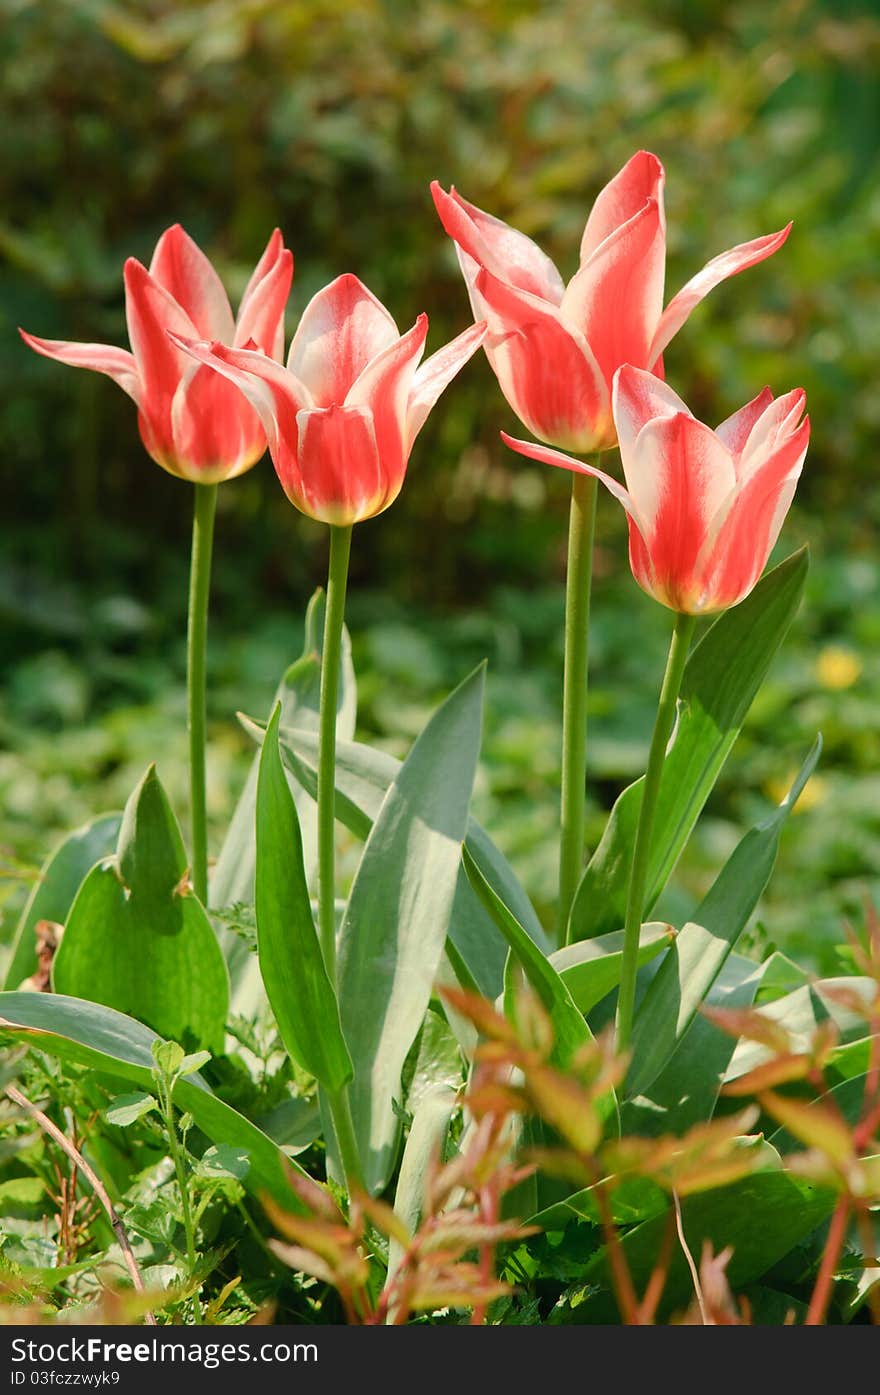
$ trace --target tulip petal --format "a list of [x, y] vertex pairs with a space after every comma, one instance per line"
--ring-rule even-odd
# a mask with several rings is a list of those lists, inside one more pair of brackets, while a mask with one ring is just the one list
[[341, 405], [360, 374], [370, 361], [400, 338], [394, 319], [377, 298], [353, 275], [345, 273], [314, 296], [304, 311], [289, 351], [288, 367], [308, 388], [316, 406]]
[[510, 286], [482, 269], [474, 286], [489, 326], [484, 347], [506, 399], [526, 427], [543, 440], [585, 452], [611, 446], [614, 442], [609, 393], [586, 339], [561, 322], [559, 312], [543, 300]]
[[363, 406], [333, 405], [327, 408], [300, 411], [297, 420], [299, 439], [298, 462], [299, 476], [298, 489], [289, 495], [296, 505], [311, 516], [327, 523], [345, 526], [374, 515], [390, 504], [399, 491], [402, 478], [392, 480], [386, 487], [384, 464], [381, 460], [370, 411]]
[[180, 224], [175, 224], [162, 234], [155, 248], [149, 271], [154, 280], [165, 289], [189, 317], [196, 329], [198, 337], [231, 342], [234, 334], [234, 321], [226, 291], [211, 262]]
[[256, 411], [267, 437], [275, 461], [277, 453], [295, 452], [297, 447], [296, 417], [298, 412], [315, 406], [307, 389], [287, 368], [261, 352], [245, 349], [236, 349], [214, 342], [193, 341], [171, 336], [182, 350], [235, 384]]
[[621, 505], [640, 529], [642, 525], [635, 501], [625, 487], [612, 477], [596, 467], [576, 459], [562, 452], [540, 444], [511, 437], [508, 433], [501, 431], [502, 440], [509, 448], [522, 455], [540, 462], [598, 479]]
[[80, 343], [40, 338], [20, 329], [19, 333], [26, 344], [38, 354], [71, 366], [85, 368], [105, 374], [114, 380], [137, 404], [140, 400], [141, 390], [136, 361], [130, 352], [118, 347], [92, 343]]
[[386, 477], [399, 477], [402, 482], [410, 447], [407, 432], [407, 405], [416, 368], [423, 351], [428, 328], [428, 317], [422, 313], [410, 330], [370, 362], [360, 375], [345, 399], [345, 406], [358, 406], [368, 409], [371, 415], [379, 457]]
[[806, 395], [803, 389], [796, 389], [770, 402], [754, 424], [743, 447], [739, 473], [741, 478], [747, 478], [797, 428], [806, 404]]
[[768, 258], [784, 244], [792, 227], [791, 223], [778, 232], [739, 245], [713, 259], [676, 294], [662, 314], [650, 351], [648, 367], [652, 365], [684, 323], [698, 303], [721, 282]]
[[638, 435], [636, 447], [623, 462], [629, 492], [643, 521], [643, 532], [651, 560], [655, 595], [673, 608], [690, 611], [699, 589], [694, 572], [700, 552], [718, 510], [735, 489], [735, 472], [729, 452], [709, 428], [688, 414], [678, 414], [648, 423]]
[[737, 467], [750, 433], [755, 424], [774, 400], [771, 389], [765, 386], [754, 399], [722, 422], [716, 429], [716, 434], [729, 449]]
[[171, 433], [174, 451], [172, 472], [201, 483], [214, 483], [236, 477], [256, 462], [265, 450], [266, 438], [258, 416], [239, 388], [226, 379], [211, 365], [194, 362], [179, 384], [171, 405]]
[[412, 445], [439, 396], [481, 345], [486, 335], [487, 325], [484, 321], [469, 328], [432, 355], [418, 367], [412, 381], [407, 408], [407, 452]]
[[630, 563], [636, 580], [648, 593], [653, 591], [653, 574], [649, 552], [645, 539], [645, 528], [633, 498], [617, 480], [595, 467], [575, 459], [556, 450], [530, 442], [516, 439], [501, 431], [502, 439], [511, 449], [534, 460], [577, 473], [591, 476], [600, 481], [625, 510], [628, 522]]
[[703, 609], [710, 611], [723, 609], [735, 604], [748, 594], [759, 578], [776, 541], [793, 498], [809, 444], [810, 424], [808, 416], [793, 434], [739, 486], [720, 511], [711, 528], [697, 565], [697, 574]]
[[198, 335], [189, 316], [165, 288], [159, 285], [145, 268], [133, 258], [128, 258], [124, 268], [126, 315], [129, 337], [142, 385], [142, 410], [150, 416], [157, 430], [162, 422], [170, 429], [170, 405], [179, 382], [188, 365], [172, 338], [197, 339]]
[[656, 198], [651, 197], [634, 216], [606, 237], [569, 283], [560, 310], [565, 325], [583, 333], [610, 388], [614, 373], [623, 364], [630, 363], [643, 368], [651, 367], [650, 348], [662, 311], [665, 268], [665, 234], [662, 211]]
[[431, 191], [437, 211], [446, 232], [475, 261], [503, 281], [557, 305], [562, 301], [564, 283], [554, 263], [529, 237], [463, 199], [453, 187], [447, 194], [437, 181], [432, 181]]
[[[283, 360], [284, 340], [284, 315], [293, 275], [293, 255], [280, 244], [280, 234], [277, 229], [257, 269], [266, 264], [265, 272], [259, 277], [254, 273], [243, 296], [232, 343], [237, 347], [245, 347], [251, 340], [269, 356], [279, 361]], [[278, 251], [273, 261], [268, 261], [268, 254], [277, 235]]]
[[688, 407], [667, 383], [650, 372], [625, 364], [614, 375], [612, 395], [612, 412], [622, 459], [626, 471], [626, 461], [632, 459], [637, 439], [641, 431], [650, 421], [679, 414], [691, 415]]
[[646, 151], [638, 151], [603, 189], [596, 199], [586, 225], [580, 248], [581, 266], [590, 258], [604, 240], [641, 211], [650, 199], [654, 199], [659, 207], [661, 225], [664, 221], [663, 200], [665, 172], [662, 164], [656, 156]]

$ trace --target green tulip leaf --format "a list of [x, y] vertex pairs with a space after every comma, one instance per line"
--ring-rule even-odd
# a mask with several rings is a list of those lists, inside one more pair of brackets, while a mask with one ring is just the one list
[[37, 971], [35, 928], [39, 921], [46, 920], [63, 924], [66, 920], [77, 891], [93, 866], [115, 850], [122, 816], [117, 812], [97, 818], [78, 830], [68, 835], [43, 866], [39, 878], [25, 907], [15, 933], [11, 957], [3, 987], [12, 990]]
[[[238, 904], [253, 905], [256, 858], [255, 832], [259, 755], [254, 757], [210, 880], [209, 905], [219, 910]], [[276, 693], [271, 711], [281, 702], [282, 722], [318, 734], [320, 679], [325, 603], [324, 591], [318, 590], [312, 597], [306, 613], [303, 655], [287, 669]], [[256, 960], [241, 937], [222, 925], [218, 933], [228, 965], [232, 990], [232, 1012], [249, 1017], [263, 999], [263, 991]], [[348, 631], [343, 631], [337, 715], [337, 735], [340, 740], [352, 738], [355, 726], [356, 686]], [[317, 862], [317, 824], [315, 806], [296, 779], [289, 780], [299, 822], [307, 879], [312, 882]]]
[[[339, 741], [337, 748], [336, 779], [336, 816], [357, 837], [366, 839], [388, 790], [400, 771], [400, 762], [388, 754], [358, 743]], [[451, 953], [483, 994], [493, 998], [500, 994], [507, 948], [493, 921], [473, 891], [462, 868], [458, 878], [450, 930]], [[473, 818], [468, 818], [466, 846], [487, 880], [514, 912], [518, 921], [545, 954], [552, 948], [529, 900], [511, 867], [484, 830]], [[314, 799], [317, 786], [317, 738], [313, 733], [281, 727], [282, 758], [299, 783]], [[244, 717], [243, 724], [256, 741], [263, 741], [264, 730], [256, 723]]]
[[[155, 1088], [152, 1047], [159, 1037], [142, 1023], [102, 1005], [58, 994], [0, 992], [0, 1033], [59, 1059], [76, 1063], [149, 1092]], [[216, 1144], [239, 1148], [248, 1154], [250, 1165], [245, 1184], [257, 1197], [266, 1192], [280, 1205], [301, 1213], [304, 1208], [288, 1179], [291, 1170], [303, 1177], [302, 1170], [285, 1156], [280, 1147], [250, 1121], [212, 1093], [198, 1074], [178, 1078], [173, 1087], [173, 1100], [180, 1109], [189, 1112], [202, 1132]]]
[[631, 1059], [626, 1081], [626, 1098], [644, 1095], [677, 1049], [754, 910], [768, 882], [776, 860], [782, 828], [816, 766], [821, 750], [821, 737], [817, 739], [784, 801], [767, 819], [750, 830], [740, 842], [689, 923], [679, 933], [651, 983], [636, 1014], [631, 1045]]
[[[563, 981], [580, 1012], [586, 1014], [619, 984], [622, 964], [624, 934], [621, 930], [570, 945], [551, 954], [549, 961]], [[646, 964], [669, 947], [674, 937], [673, 927], [661, 922], [644, 924], [641, 928], [638, 961], [640, 965]]]
[[151, 766], [129, 799], [121, 822], [116, 855], [92, 868], [75, 897], [53, 965], [53, 987], [57, 993], [101, 1003], [146, 1023], [161, 1035], [215, 1051], [222, 1051], [228, 1004], [228, 981], [225, 963], [208, 916], [188, 884], [186, 855], [179, 828], [155, 769]]
[[344, 1036], [354, 1064], [354, 1078], [350, 1090], [352, 1112], [367, 1188], [381, 1192], [390, 1178], [398, 1148], [400, 1120], [394, 1106], [402, 1101], [401, 1075], [405, 1060], [423, 1022], [449, 931], [481, 735], [484, 671], [482, 666], [451, 694], [426, 725], [388, 790], [369, 833], [345, 911], [339, 937], [338, 962], [338, 995]]
[[[747, 713], [790, 626], [800, 602], [808, 568], [808, 552], [803, 548], [773, 569], [743, 602], [718, 617], [688, 658], [681, 687], [674, 738], [665, 762], [654, 824], [646, 909], [649, 913], [670, 876], [735, 741]], [[602, 838], [580, 882], [570, 914], [570, 939], [577, 941], [614, 930], [624, 923], [627, 891], [643, 784], [642, 778], [624, 790], [615, 803]]]
[[270, 721], [260, 758], [256, 816], [256, 866], [255, 895], [259, 964], [265, 989], [283, 1041], [291, 1057], [330, 1091], [337, 1091], [352, 1077], [352, 1065], [342, 1033], [335, 993], [327, 973], [314, 922], [306, 876], [297, 810], [279, 754], [278, 731], [281, 708], [279, 703]]

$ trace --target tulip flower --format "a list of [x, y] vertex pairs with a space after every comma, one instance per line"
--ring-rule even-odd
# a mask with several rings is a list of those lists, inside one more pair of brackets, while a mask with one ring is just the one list
[[[301, 318], [284, 368], [259, 351], [174, 336], [177, 346], [236, 385], [259, 414], [279, 480], [290, 501], [303, 513], [330, 526], [330, 556], [321, 665], [317, 806], [318, 828], [318, 921], [321, 947], [330, 982], [336, 982], [335, 871], [335, 753], [338, 682], [352, 526], [387, 509], [401, 491], [413, 443], [441, 392], [480, 346], [486, 326], [473, 326], [420, 365], [429, 323], [425, 314], [402, 336], [389, 312], [354, 275], [343, 275], [312, 297]], [[359, 1184], [360, 1166], [346, 1089], [328, 1098], [342, 1166], [350, 1186]]]
[[237, 346], [254, 345], [278, 360], [283, 352], [284, 312], [292, 277], [292, 255], [275, 230], [244, 292], [237, 320], [233, 316], [225, 289], [209, 260], [179, 224], [161, 234], [148, 270], [133, 257], [124, 266], [126, 314], [132, 352], [113, 346], [42, 339], [20, 330], [24, 341], [38, 353], [71, 366], [88, 368], [109, 375], [136, 402], [141, 440], [152, 459], [170, 473], [200, 484], [213, 484], [238, 476], [255, 464], [266, 448], [265, 436], [257, 415], [237, 392], [211, 372], [196, 365], [170, 341], [169, 331], [185, 337], [212, 338]]
[[178, 223], [165, 231], [157, 244], [148, 270], [133, 257], [124, 266], [126, 314], [131, 351], [115, 346], [41, 339], [20, 330], [23, 340], [38, 353], [71, 366], [88, 368], [109, 375], [136, 402], [141, 439], [147, 452], [163, 469], [196, 485], [192, 546], [188, 634], [188, 672], [193, 888], [203, 902], [207, 897], [207, 838], [205, 782], [205, 655], [209, 588], [217, 485], [250, 469], [265, 451], [266, 439], [258, 415], [236, 389], [180, 350], [168, 336], [207, 337], [259, 348], [277, 360], [283, 355], [285, 307], [291, 284], [293, 259], [276, 229], [248, 283], [235, 320], [223, 285], [208, 258]]
[[626, 362], [662, 375], [662, 353], [698, 303], [722, 281], [769, 257], [786, 241], [791, 225], [715, 256], [663, 309], [666, 248], [663, 165], [651, 152], [637, 152], [600, 193], [589, 216], [580, 246], [580, 267], [566, 287], [554, 263], [528, 237], [464, 200], [454, 189], [447, 194], [435, 180], [430, 189], [445, 231], [454, 239], [475, 318], [488, 322], [485, 350], [506, 399], [525, 426], [540, 439], [561, 449], [587, 453], [611, 448], [617, 439], [611, 409], [611, 388], [615, 370]]
[[[475, 318], [488, 321], [485, 351], [506, 399], [525, 426], [542, 441], [560, 449], [585, 453], [606, 450], [617, 442], [610, 395], [615, 371], [626, 362], [663, 376], [663, 350], [699, 302], [721, 281], [767, 258], [783, 244], [791, 227], [736, 247], [714, 258], [663, 308], [666, 246], [662, 164], [652, 153], [637, 152], [600, 193], [589, 216], [581, 242], [579, 270], [566, 286], [555, 264], [528, 237], [464, 200], [453, 188], [448, 194], [435, 181], [431, 189], [442, 224], [455, 243]], [[568, 914], [582, 870], [585, 825], [586, 731], [590, 594], [596, 484], [587, 476], [575, 476], [572, 487], [567, 566], [558, 935], [566, 940]]]
[[290, 348], [286, 369], [256, 350], [175, 337], [175, 343], [238, 387], [260, 416], [279, 481], [291, 502], [306, 515], [336, 527], [347, 527], [384, 511], [400, 493], [413, 443], [439, 395], [483, 341], [485, 324], [474, 325], [419, 366], [429, 325], [425, 314], [402, 336], [389, 312], [355, 276], [345, 274], [316, 294], [305, 310]]
[[624, 1051], [631, 1037], [640, 931], [643, 916], [654, 820], [666, 753], [675, 718], [676, 706], [696, 617], [735, 605], [749, 594], [760, 577], [792, 501], [809, 442], [809, 417], [803, 417], [806, 396], [800, 388], [775, 399], [768, 387], [713, 431], [694, 417], [684, 403], [663, 381], [636, 367], [620, 367], [613, 384], [613, 409], [626, 486], [591, 466], [536, 443], [503, 438], [520, 454], [599, 479], [626, 509], [629, 524], [631, 566], [637, 582], [652, 596], [677, 613], [642, 789], [627, 900], [617, 1018], [618, 1046]]
[[671, 387], [647, 372], [626, 365], [614, 377], [613, 408], [626, 486], [596, 468], [551, 449], [503, 435], [507, 444], [522, 455], [598, 478], [622, 504], [628, 514], [631, 564], [636, 581], [649, 594], [674, 611], [698, 615], [725, 609], [744, 599], [759, 579], [792, 500], [810, 439], [809, 417], [802, 420], [806, 396], [799, 388], [775, 400], [769, 387], [713, 431], [695, 418]]

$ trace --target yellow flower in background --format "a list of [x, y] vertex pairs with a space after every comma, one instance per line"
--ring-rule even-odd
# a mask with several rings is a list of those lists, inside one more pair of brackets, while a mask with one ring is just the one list
[[[824, 802], [828, 792], [828, 783], [822, 776], [814, 774], [808, 781], [792, 813], [792, 817], [808, 812]], [[779, 777], [769, 778], [763, 786], [765, 794], [776, 803], [780, 803], [786, 798], [797, 772], [796, 767], [792, 767]]]
[[863, 666], [858, 656], [850, 650], [840, 646], [830, 645], [821, 651], [816, 662], [816, 674], [821, 685], [828, 690], [839, 691], [851, 687], [861, 675]]

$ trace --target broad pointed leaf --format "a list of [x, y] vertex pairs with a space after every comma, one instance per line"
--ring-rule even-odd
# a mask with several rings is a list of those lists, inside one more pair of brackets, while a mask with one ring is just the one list
[[[750, 596], [716, 620], [689, 657], [682, 682], [674, 738], [665, 763], [654, 825], [646, 907], [649, 913], [670, 876], [736, 738], [745, 717], [798, 608], [809, 566], [806, 548], [782, 562], [757, 584]], [[576, 894], [571, 913], [571, 939], [580, 940], [611, 931], [624, 924], [628, 883], [643, 785], [641, 778], [619, 795], [600, 843], [587, 867]]]
[[56, 992], [100, 1003], [141, 1020], [161, 1034], [191, 1045], [221, 1050], [228, 1007], [228, 979], [225, 963], [208, 917], [186, 881], [187, 859], [179, 829], [154, 767], [150, 767], [127, 803], [119, 833], [116, 856], [94, 867], [76, 894], [53, 965], [53, 985]]
[[356, 1070], [350, 1093], [354, 1123], [368, 1189], [381, 1192], [391, 1175], [398, 1146], [399, 1124], [393, 1102], [400, 1099], [402, 1066], [424, 1018], [449, 930], [480, 740], [484, 675], [482, 667], [453, 692], [427, 724], [385, 796], [366, 843], [345, 912], [339, 938], [338, 992], [343, 1031]]
[[627, 1099], [644, 1094], [677, 1048], [753, 912], [769, 880], [776, 859], [782, 827], [817, 764], [822, 742], [818, 738], [785, 800], [770, 817], [749, 831], [734, 851], [689, 924], [681, 930], [648, 989], [636, 1015], [631, 1046], [631, 1060], [626, 1081]]
[[64, 924], [77, 891], [91, 868], [114, 851], [121, 821], [119, 812], [99, 817], [67, 836], [46, 862], [25, 907], [15, 933], [11, 957], [4, 984], [7, 989], [15, 989], [37, 970], [35, 928], [40, 919]]
[[305, 871], [297, 811], [285, 776], [278, 745], [280, 703], [271, 719], [261, 753], [257, 799], [255, 896], [259, 963], [264, 985], [283, 1041], [290, 1055], [329, 1090], [336, 1091], [352, 1077], [352, 1064], [342, 1034], [336, 997], [325, 964], [316, 932]]
[[[239, 903], [251, 905], [254, 900], [256, 801], [259, 759], [258, 754], [253, 760], [210, 881], [209, 904], [218, 910]], [[271, 708], [281, 702], [282, 722], [317, 734], [319, 706], [321, 654], [325, 599], [321, 589], [313, 595], [306, 613], [303, 655], [288, 668], [278, 688]], [[249, 1016], [262, 998], [262, 988], [256, 961], [241, 938], [222, 926], [218, 934], [229, 969], [232, 988], [232, 1011]], [[356, 688], [348, 631], [343, 632], [336, 734], [341, 739], [350, 739], [354, 732], [356, 709]], [[313, 801], [305, 795], [298, 781], [291, 779], [290, 784], [299, 819], [307, 879], [312, 880], [317, 857], [317, 824]]]
[[[157, 1035], [141, 1023], [110, 1008], [64, 995], [8, 992], [0, 994], [0, 1032], [59, 1059], [69, 1060], [150, 1091], [154, 1087], [152, 1047]], [[174, 1086], [174, 1103], [191, 1113], [200, 1129], [215, 1143], [240, 1147], [248, 1153], [251, 1165], [245, 1183], [257, 1196], [266, 1191], [281, 1205], [299, 1212], [304, 1209], [288, 1179], [289, 1169], [304, 1175], [260, 1129], [212, 1093], [198, 1074], [180, 1078]]]

